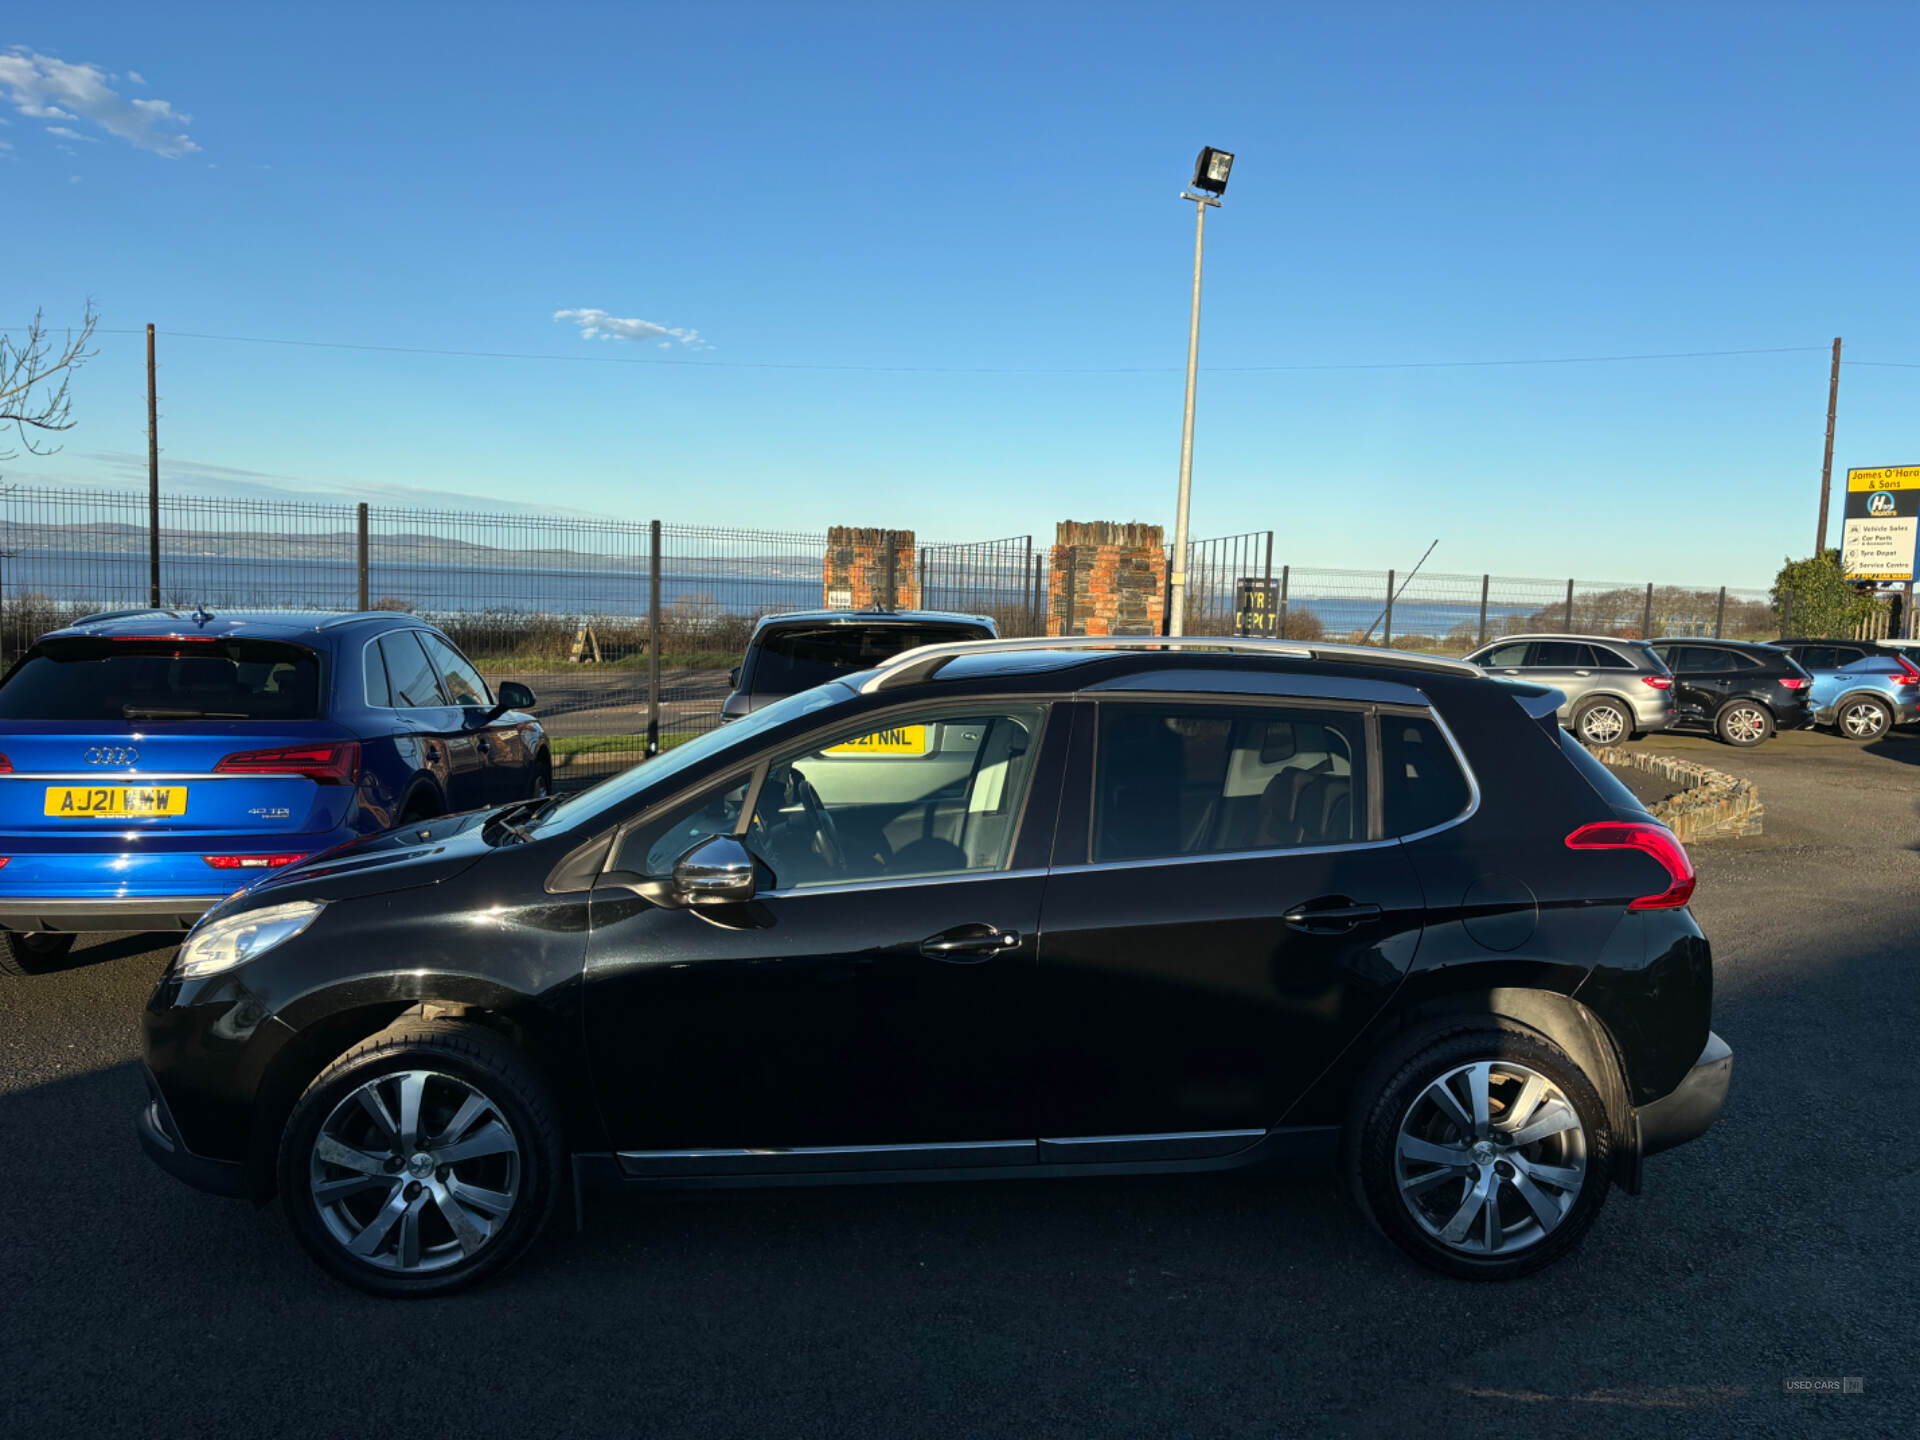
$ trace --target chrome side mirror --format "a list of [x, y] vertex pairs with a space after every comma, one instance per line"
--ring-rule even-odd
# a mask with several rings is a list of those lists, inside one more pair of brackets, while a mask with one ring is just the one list
[[679, 858], [673, 868], [674, 885], [681, 903], [694, 907], [741, 903], [754, 897], [757, 881], [755, 861], [743, 844], [732, 835], [710, 836], [696, 844]]

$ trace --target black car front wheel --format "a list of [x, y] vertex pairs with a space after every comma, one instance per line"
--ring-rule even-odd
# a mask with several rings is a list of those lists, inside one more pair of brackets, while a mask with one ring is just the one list
[[58, 966], [69, 954], [75, 942], [75, 935], [49, 932], [20, 932], [0, 931], [0, 976], [19, 978], [41, 973]]
[[1766, 707], [1758, 702], [1736, 700], [1722, 707], [1715, 717], [1714, 726], [1716, 735], [1725, 743], [1739, 747], [1749, 747], [1759, 745], [1773, 735], [1775, 727], [1772, 715]]
[[279, 1156], [279, 1187], [294, 1232], [315, 1260], [337, 1277], [363, 1290], [390, 1298], [443, 1294], [505, 1267], [531, 1244], [552, 1214], [565, 1152], [550, 1096], [540, 1075], [511, 1044], [484, 1027], [466, 1022], [403, 1020], [349, 1050], [315, 1078], [295, 1107], [283, 1133]]
[[1438, 1271], [1463, 1278], [1506, 1279], [1537, 1270], [1574, 1248], [1600, 1212], [1610, 1184], [1611, 1146], [1603, 1105], [1592, 1082], [1562, 1050], [1533, 1033], [1487, 1021], [1440, 1034], [1378, 1082], [1362, 1098], [1351, 1153], [1355, 1191], [1377, 1226], [1407, 1253]]

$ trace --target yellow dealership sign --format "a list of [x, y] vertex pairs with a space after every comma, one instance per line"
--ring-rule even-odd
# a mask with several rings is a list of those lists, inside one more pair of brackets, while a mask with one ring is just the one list
[[1920, 465], [1853, 469], [1848, 470], [1847, 489], [1851, 492], [1889, 490], [1920, 489]]
[[1914, 580], [1916, 548], [1920, 548], [1920, 465], [1849, 469], [1845, 500], [1841, 563], [1844, 576], [1852, 581], [1907, 582]]

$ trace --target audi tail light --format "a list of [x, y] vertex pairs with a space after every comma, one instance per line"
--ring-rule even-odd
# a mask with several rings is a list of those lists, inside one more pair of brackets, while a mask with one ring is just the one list
[[12, 762], [4, 753], [0, 753], [0, 774], [7, 773], [12, 773], [14, 769]]
[[1645, 910], [1679, 908], [1688, 904], [1696, 886], [1695, 871], [1684, 849], [1668, 828], [1656, 822], [1596, 822], [1580, 827], [1566, 838], [1566, 846], [1576, 850], [1638, 850], [1658, 862], [1667, 872], [1669, 883], [1664, 890], [1644, 894], [1630, 901], [1628, 910]]
[[357, 742], [329, 742], [234, 753], [220, 760], [214, 767], [215, 773], [253, 775], [300, 775], [321, 784], [353, 784], [357, 779], [360, 761], [360, 747]]
[[1660, 691], [1666, 691], [1672, 689], [1673, 681], [1669, 676], [1650, 675], [1642, 675], [1641, 680], [1650, 687]]
[[225, 870], [238, 869], [273, 869], [285, 867], [308, 857], [303, 853], [282, 854], [204, 855], [203, 860], [212, 868]]

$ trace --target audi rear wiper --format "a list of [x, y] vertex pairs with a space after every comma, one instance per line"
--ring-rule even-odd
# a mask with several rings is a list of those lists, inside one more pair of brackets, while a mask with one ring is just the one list
[[183, 708], [147, 707], [132, 705], [122, 705], [123, 718], [131, 720], [138, 719], [246, 719], [251, 717], [241, 712], [217, 712]]

